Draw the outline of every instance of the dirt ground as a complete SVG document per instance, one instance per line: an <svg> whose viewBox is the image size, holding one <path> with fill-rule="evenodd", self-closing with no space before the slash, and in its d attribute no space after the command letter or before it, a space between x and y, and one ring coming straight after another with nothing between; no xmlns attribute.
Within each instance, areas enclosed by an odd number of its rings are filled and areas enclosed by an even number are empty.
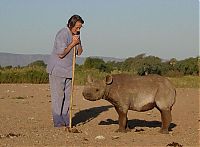
<svg viewBox="0 0 200 147"><path fill-rule="evenodd" d="M145 112L141 112L129 111L128 115L131 132L123 133L118 133L114 132L118 127L118 117L114 109L110 103L104 100L92 102L83 99L82 92L83 86L75 86L73 106L73 126L79 130L79 133L69 133L64 130L64 128L54 128L52 123L51 108L51 101L49 88L49 84L0 84L0 147L9 146L9 147L22 146L199 146L200 119L199 108L199 89L177 89L177 99L172 111L173 120L170 126L171 129L170 134L165 135L158 133L161 125L159 111L155 109Z"/></svg>

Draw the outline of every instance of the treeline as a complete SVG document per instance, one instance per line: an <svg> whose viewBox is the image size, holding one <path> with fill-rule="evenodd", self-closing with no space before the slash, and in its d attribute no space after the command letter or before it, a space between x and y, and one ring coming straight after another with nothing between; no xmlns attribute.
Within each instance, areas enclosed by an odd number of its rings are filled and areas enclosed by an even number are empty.
<svg viewBox="0 0 200 147"><path fill-rule="evenodd" d="M88 57L85 61L84 64L78 67L86 70L87 69L97 69L101 72L112 73L120 73L124 72L133 74L138 75L159 74L159 75L175 77L174 76L196 75L199 75L199 67L200 63L199 61L199 57L194 58L192 57L182 60L179 61L174 58L168 61L164 61L161 59L157 57L153 56L145 56L145 54L141 54L135 57L132 57L126 59L126 60L122 62L118 62L112 61L105 62L101 59Z"/></svg>
<svg viewBox="0 0 200 147"><path fill-rule="evenodd" d="M140 54L140 55L133 57L128 58L121 62L110 61L106 62L103 59L87 57L83 65L76 65L75 78L75 84L84 84L86 78L88 74L92 74L94 76L101 79L104 75L109 74L126 73L130 74L139 75L158 74L163 76L172 77L178 77L190 75L196 76L199 75L199 67L200 63L199 61L199 57L192 57L179 61L174 58L168 61L164 61L158 57L152 56L145 56L145 54ZM48 75L46 72L46 64L42 61L36 61L24 67L17 66L19 67L6 66L8 67L0 67L0 83L48 83Z"/></svg>

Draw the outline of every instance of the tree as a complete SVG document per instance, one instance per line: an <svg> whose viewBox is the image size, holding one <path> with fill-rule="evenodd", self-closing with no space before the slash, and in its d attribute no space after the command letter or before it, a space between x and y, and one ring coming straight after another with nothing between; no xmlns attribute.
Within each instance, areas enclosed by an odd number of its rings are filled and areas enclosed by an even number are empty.
<svg viewBox="0 0 200 147"><path fill-rule="evenodd" d="M162 73L161 69L162 69L161 67L162 63L160 58L153 56L145 56L145 54L140 54L135 57L131 57L125 60L122 66L122 70L125 71L132 72L134 74L144 75L151 74L160 74Z"/></svg>
<svg viewBox="0 0 200 147"><path fill-rule="evenodd" d="M88 57L88 59L87 57L83 65L83 67L86 69L97 69L101 72L105 72L110 73L113 69L110 63L108 62L109 63L105 63L103 59L95 58Z"/></svg>
<svg viewBox="0 0 200 147"><path fill-rule="evenodd" d="M140 67L138 69L138 74L141 75L153 74L157 74L161 75L161 59L157 57L153 56L146 56L148 57L144 57L141 61Z"/></svg>
<svg viewBox="0 0 200 147"><path fill-rule="evenodd" d="M8 66L3 67L6 69L11 69L13 67L10 65Z"/></svg>
<svg viewBox="0 0 200 147"><path fill-rule="evenodd" d="M38 66L42 67L46 67L46 65L43 60L39 60L35 61L27 65L30 67Z"/></svg>
<svg viewBox="0 0 200 147"><path fill-rule="evenodd" d="M198 57L195 58L191 57L186 59L176 62L178 63L175 65L175 66L178 71L183 73L185 75L198 75L199 73Z"/></svg>

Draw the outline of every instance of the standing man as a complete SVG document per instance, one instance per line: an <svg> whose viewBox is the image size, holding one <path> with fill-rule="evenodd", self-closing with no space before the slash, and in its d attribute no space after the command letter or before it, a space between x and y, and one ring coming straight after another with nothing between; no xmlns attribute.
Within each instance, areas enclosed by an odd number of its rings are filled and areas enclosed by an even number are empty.
<svg viewBox="0 0 200 147"><path fill-rule="evenodd" d="M51 95L52 105L52 111L54 127L60 127L64 126L69 127L69 121L70 101L71 91L72 85L73 55L73 51L74 47L76 49L76 53L77 55L81 55L82 51L83 51L79 34L81 28L84 23L83 19L78 15L73 15L68 21L68 22L67 26L61 29L56 35L53 50L49 59L47 67L47 71L49 74L49 79Z"/></svg>

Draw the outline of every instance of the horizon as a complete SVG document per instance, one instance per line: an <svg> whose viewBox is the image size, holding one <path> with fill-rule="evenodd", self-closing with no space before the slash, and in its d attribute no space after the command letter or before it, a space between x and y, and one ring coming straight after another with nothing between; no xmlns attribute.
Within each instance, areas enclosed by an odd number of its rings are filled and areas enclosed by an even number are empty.
<svg viewBox="0 0 200 147"><path fill-rule="evenodd" d="M144 53L139 54L134 56L130 56L125 58L120 58L109 56L76 56L79 58L87 58L89 57L96 58L94 57L99 58L110 58L122 60L125 60L129 58L133 58L139 55L144 54L146 55L143 56L145 57L152 56L160 58L161 60L168 61L172 59L174 58L171 58L162 58L158 56L150 55L148 55ZM44 56L42 55L46 56L45 55L49 56L52 54L41 54L35 53L29 54L23 53L25 54L16 53L2 52L0 52L0 54L5 54L20 55L40 55ZM185 58L181 59L179 59L175 58L177 61L186 60L184 59L193 58L200 58L200 55L196 55L198 56L189 56Z"/></svg>

